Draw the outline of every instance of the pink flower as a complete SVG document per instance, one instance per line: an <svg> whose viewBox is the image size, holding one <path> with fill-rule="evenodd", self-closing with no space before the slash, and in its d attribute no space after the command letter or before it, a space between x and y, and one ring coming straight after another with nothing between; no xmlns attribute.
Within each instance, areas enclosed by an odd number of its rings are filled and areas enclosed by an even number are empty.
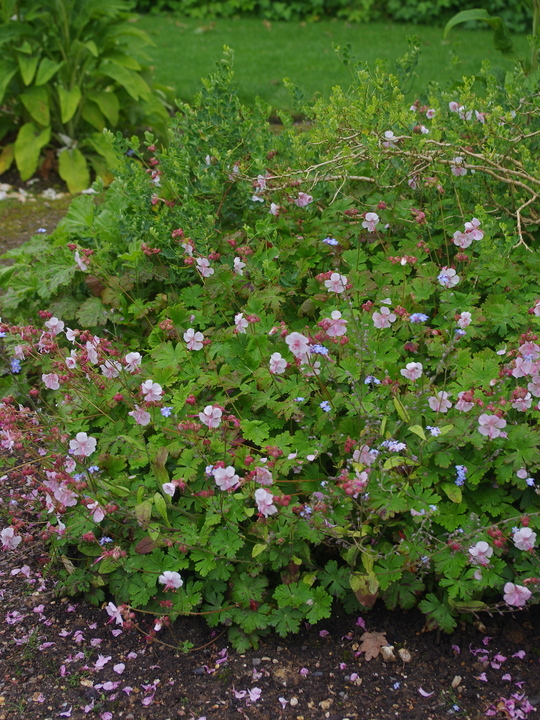
<svg viewBox="0 0 540 720"><path fill-rule="evenodd" d="M447 399L449 397L449 393L445 391L439 391L436 395L428 398L428 403L431 409L436 412L446 413L448 409L452 407L452 403Z"/></svg>
<svg viewBox="0 0 540 720"><path fill-rule="evenodd" d="M257 506L258 512L265 517L277 513L277 509L273 502L273 495L269 492L262 488L258 488L255 492L255 499Z"/></svg>
<svg viewBox="0 0 540 720"><path fill-rule="evenodd" d="M95 438L88 436L86 432L80 432L76 434L75 439L70 440L69 447L69 452L76 456L80 456L87 457L95 451L97 442Z"/></svg>
<svg viewBox="0 0 540 720"><path fill-rule="evenodd" d="M201 422L205 425L210 428L216 428L220 425L223 412L219 407L209 405L204 408L204 410L199 413L199 418Z"/></svg>
<svg viewBox="0 0 540 720"><path fill-rule="evenodd" d="M376 460L379 454L379 451L375 449L372 450L368 445L363 445L362 447L354 451L353 456L353 461L367 466L371 466Z"/></svg>
<svg viewBox="0 0 540 720"><path fill-rule="evenodd" d="M527 527L523 527L516 530L513 535L513 540L515 547L519 549L524 551L528 551L533 549L535 545L537 536L535 532L531 528Z"/></svg>
<svg viewBox="0 0 540 720"><path fill-rule="evenodd" d="M375 328L382 329L391 327L391 323L396 321L397 317L390 309L386 307L382 307L379 311L375 311L372 316L373 321Z"/></svg>
<svg viewBox="0 0 540 720"><path fill-rule="evenodd" d="M168 590L170 589L174 590L179 588L183 585L183 581L179 573L172 571L165 571L159 576L158 581L165 586L164 590Z"/></svg>
<svg viewBox="0 0 540 720"><path fill-rule="evenodd" d="M104 364L100 365L100 368L103 374L106 378L110 379L117 378L122 368L121 364L117 361L113 360L106 360ZM67 359L66 362L67 365Z"/></svg>
<svg viewBox="0 0 540 720"><path fill-rule="evenodd" d="M533 342L524 342L519 348L519 351L523 358L528 360L537 361L540 357L540 346Z"/></svg>
<svg viewBox="0 0 540 720"><path fill-rule="evenodd" d="M126 370L131 373L134 373L140 366L142 361L142 357L140 353L136 352L130 352L125 356Z"/></svg>
<svg viewBox="0 0 540 720"><path fill-rule="evenodd" d="M47 327L49 332L54 335L56 335L63 331L64 327L64 322L55 317L51 317L48 321L43 324Z"/></svg>
<svg viewBox="0 0 540 720"><path fill-rule="evenodd" d="M470 222L465 222L465 229L468 236L473 240L477 241L483 239L484 235L483 231L479 229L481 222L477 218L473 218Z"/></svg>
<svg viewBox="0 0 540 720"><path fill-rule="evenodd" d="M97 344L99 343L99 339L97 338L97 342L93 342L87 341L85 344L85 348L87 353L88 361L92 364L97 364L99 359L97 351Z"/></svg>
<svg viewBox="0 0 540 720"><path fill-rule="evenodd" d="M470 312L465 311L465 312L460 313L458 320L457 318L457 323L460 328L463 329L467 327L471 324L472 318L472 316Z"/></svg>
<svg viewBox="0 0 540 720"><path fill-rule="evenodd" d="M193 328L189 328L183 335L183 339L187 344L187 348L190 350L197 351L202 349L203 345L204 335L200 332L196 332Z"/></svg>
<svg viewBox="0 0 540 720"><path fill-rule="evenodd" d="M527 388L530 393L535 397L540 397L540 376L533 377L531 382L528 383Z"/></svg>
<svg viewBox="0 0 540 720"><path fill-rule="evenodd" d="M336 310L331 312L331 316L330 319L325 319L326 327L325 325L326 333L329 337L339 337L347 333L347 321L341 317L341 312Z"/></svg>
<svg viewBox="0 0 540 720"><path fill-rule="evenodd" d="M528 588L508 582L504 587L504 591L503 600L509 605L519 607L524 606L532 594Z"/></svg>
<svg viewBox="0 0 540 720"><path fill-rule="evenodd" d="M248 321L244 317L243 313L236 314L234 319L235 323L235 332L240 333L246 333L246 329L249 325Z"/></svg>
<svg viewBox="0 0 540 720"><path fill-rule="evenodd" d="M95 501L87 505L87 508L90 512L92 516L93 521L97 523L101 522L104 518L106 514L103 509L97 501Z"/></svg>
<svg viewBox="0 0 540 720"><path fill-rule="evenodd" d="M197 258L196 260L197 268L203 277L208 277L214 274L214 270L215 269L211 268L209 260L206 258Z"/></svg>
<svg viewBox="0 0 540 720"><path fill-rule="evenodd" d="M105 656L101 654L98 654L98 658L94 665L95 669L101 669L111 660L111 656Z"/></svg>
<svg viewBox="0 0 540 720"><path fill-rule="evenodd" d="M431 108L426 111L426 117L427 119L431 119L435 116L436 112L436 110Z"/></svg>
<svg viewBox="0 0 540 720"><path fill-rule="evenodd" d="M118 674L122 674L124 672L125 668L125 664L123 663L118 663L113 666L113 671ZM112 714L111 717L112 719Z"/></svg>
<svg viewBox="0 0 540 720"><path fill-rule="evenodd" d="M512 407L519 411L524 412L530 408L532 404L532 397L530 393L531 392L527 392L526 396L522 398L516 398L512 403Z"/></svg>
<svg viewBox="0 0 540 720"><path fill-rule="evenodd" d="M275 374L282 374L285 372L287 365L287 361L282 357L280 353L276 352L271 355L269 365L269 369L270 373Z"/></svg>
<svg viewBox="0 0 540 720"><path fill-rule="evenodd" d="M377 224L378 224L380 219L377 213L371 212L367 212L364 216L364 220L362 223L362 227L366 228L370 232L374 232Z"/></svg>
<svg viewBox="0 0 540 720"><path fill-rule="evenodd" d="M466 233L460 231L456 231L453 236L453 243L457 246L464 249L470 246L472 242L472 238Z"/></svg>
<svg viewBox="0 0 540 720"><path fill-rule="evenodd" d="M212 474L219 489L223 491L227 491L236 488L239 482L239 476L236 474L233 466L228 466L225 468L220 467L212 469Z"/></svg>
<svg viewBox="0 0 540 720"><path fill-rule="evenodd" d="M19 536L15 535L15 531L12 527L8 527L3 529L0 533L0 540L2 543L2 550L12 550L16 549L23 539Z"/></svg>
<svg viewBox="0 0 540 720"><path fill-rule="evenodd" d="M292 354L296 357L302 359L306 357L309 352L309 341L307 337L297 332L293 332L286 336L285 340Z"/></svg>
<svg viewBox="0 0 540 720"><path fill-rule="evenodd" d="M337 273L332 273L329 280L325 280L324 284L328 291L329 292L338 293L338 294L343 292L346 290L347 280L346 276L341 275Z"/></svg>
<svg viewBox="0 0 540 720"><path fill-rule="evenodd" d="M171 497L175 495L176 490L176 486L174 483L168 482L162 484L162 491L167 495Z"/></svg>
<svg viewBox="0 0 540 720"><path fill-rule="evenodd" d="M536 369L533 361L519 357L517 357L515 361L515 366L512 372L512 376L516 378L524 377L527 375L532 375Z"/></svg>
<svg viewBox="0 0 540 720"><path fill-rule="evenodd" d="M76 264L79 268L80 270L84 272L88 270L88 265L84 262L80 256L79 252L76 250L74 254L74 259Z"/></svg>
<svg viewBox="0 0 540 720"><path fill-rule="evenodd" d="M456 176L463 176L467 174L467 169L463 166L464 160L462 156L458 156L453 158L450 165L452 174Z"/></svg>
<svg viewBox="0 0 540 720"><path fill-rule="evenodd" d="M268 486L273 484L273 478L271 472L267 468L261 467L257 467L254 472L253 479L258 483L262 485L266 485Z"/></svg>
<svg viewBox="0 0 540 720"><path fill-rule="evenodd" d="M449 101L449 110L452 112L457 112L460 110L464 110L464 107L459 105L460 104L455 101L451 101L450 103Z"/></svg>
<svg viewBox="0 0 540 720"><path fill-rule="evenodd" d="M458 400L455 405L456 409L462 412L467 412L474 407L474 403L466 400L463 397L467 391L462 391L458 393Z"/></svg>
<svg viewBox="0 0 540 720"><path fill-rule="evenodd" d="M118 607L113 604L115 603L109 602L105 608L107 612L111 619L109 622L114 621L121 626L123 626L124 621L122 617L121 612Z"/></svg>
<svg viewBox="0 0 540 720"><path fill-rule="evenodd" d="M141 385L141 391L144 396L144 400L147 402L156 402L160 401L163 394L162 386L152 381L150 378L143 383Z"/></svg>
<svg viewBox="0 0 540 720"><path fill-rule="evenodd" d="M504 418L500 418L496 415L491 415L484 413L478 419L479 425L478 429L481 434L492 439L499 437L503 434L501 431L506 425L506 421Z"/></svg>
<svg viewBox="0 0 540 720"><path fill-rule="evenodd" d="M485 566L489 565L489 560L493 554L493 549L486 541L479 541L468 550L471 557L471 564Z"/></svg>
<svg viewBox="0 0 540 720"><path fill-rule="evenodd" d="M384 133L385 141L383 142L383 146L387 148L392 148L396 147L396 144L395 144L398 140L394 134L393 131L385 131Z"/></svg>
<svg viewBox="0 0 540 720"><path fill-rule="evenodd" d="M128 412L128 415L132 416L137 424L142 425L140 426L145 426L149 424L151 420L151 415L146 411L142 409L137 405L135 405L135 410Z"/></svg>
<svg viewBox="0 0 540 720"><path fill-rule="evenodd" d="M401 369L400 372L404 377L412 381L419 379L422 375L423 371L423 366L421 363L413 362L408 362L405 369Z"/></svg>
<svg viewBox="0 0 540 720"><path fill-rule="evenodd" d="M249 698L251 702L255 702L260 699L261 695L262 692L260 688L256 687L255 687L250 690L248 690Z"/></svg>
<svg viewBox="0 0 540 720"><path fill-rule="evenodd" d="M446 267L443 267L440 273L437 278L441 285L447 288L451 288L459 283L460 277L456 273L455 269Z"/></svg>
<svg viewBox="0 0 540 720"><path fill-rule="evenodd" d="M269 212L274 216L278 216L281 210L281 206L278 205L274 203L271 203Z"/></svg>
<svg viewBox="0 0 540 720"><path fill-rule="evenodd" d="M299 207L305 207L312 202L313 202L313 197L303 192L299 192L298 198L295 200L293 200L293 203Z"/></svg>
<svg viewBox="0 0 540 720"><path fill-rule="evenodd" d="M50 373L48 374L42 374L42 380L47 388L52 390L56 390L60 388L59 378L56 373Z"/></svg>
<svg viewBox="0 0 540 720"><path fill-rule="evenodd" d="M243 268L246 267L246 263L243 262L240 257L235 257L234 260L234 270L235 274L242 276L244 274L243 272Z"/></svg>

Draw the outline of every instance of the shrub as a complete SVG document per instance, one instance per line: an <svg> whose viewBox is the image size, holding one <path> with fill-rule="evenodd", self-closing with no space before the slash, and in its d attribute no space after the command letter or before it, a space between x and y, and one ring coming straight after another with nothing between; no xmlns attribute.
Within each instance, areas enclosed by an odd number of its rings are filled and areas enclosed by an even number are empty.
<svg viewBox="0 0 540 720"><path fill-rule="evenodd" d="M228 624L231 643L245 649L273 627L282 636L330 615L335 598L351 610L383 600L389 608L420 606L429 628L453 629L457 617L489 609L508 610L538 599L539 451L538 233L536 213L539 98L518 71L503 89L485 68L485 94L477 98L468 81L450 95L437 91L408 107L394 77L357 68L355 86L311 107L311 132L298 134L288 123L279 137L271 134L264 121L266 110L241 108L232 88L227 57L191 107L184 106L173 123L169 148L159 152L148 137L152 159L146 168L135 140L130 158L120 137L121 168L104 198L77 198L57 233L11 253L10 286L1 304L13 321L1 325L10 372L4 375L1 445L8 450L28 453L28 463L11 471L33 487L48 523L44 533L54 554L63 560L62 591L84 592L97 603L113 597L107 612L132 627L137 607L161 616L157 627L183 613L204 613L211 625ZM15 510L2 536L6 548L14 547L26 526Z"/></svg>
<svg viewBox="0 0 540 720"><path fill-rule="evenodd" d="M23 181L28 179L35 173L45 148L58 150L58 171L72 192L81 191L90 185L89 162L96 175L109 179L114 153L103 135L104 127L131 129L151 126L158 132L165 132L168 116L162 100L152 89L147 77L147 58L142 49L151 43L150 38L130 21L135 18L127 12L132 5L124 0L42 0L4 0L1 5L0 44L2 55L0 66L0 139L6 138L0 157L0 174L8 169L14 160ZM51 150L49 161L53 161L55 155Z"/></svg>

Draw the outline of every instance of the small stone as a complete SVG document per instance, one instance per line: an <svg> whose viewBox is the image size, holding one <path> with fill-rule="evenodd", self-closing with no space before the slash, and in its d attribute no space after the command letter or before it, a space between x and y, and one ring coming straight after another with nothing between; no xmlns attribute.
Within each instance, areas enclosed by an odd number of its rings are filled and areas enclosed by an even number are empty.
<svg viewBox="0 0 540 720"><path fill-rule="evenodd" d="M316 671L312 673L312 677L322 677L324 673L321 671Z"/></svg>
<svg viewBox="0 0 540 720"><path fill-rule="evenodd" d="M262 662L261 658L252 658L252 665L255 666L259 666L261 663Z"/></svg>
<svg viewBox="0 0 540 720"><path fill-rule="evenodd" d="M294 696L290 699L289 703L291 707L295 707L297 706L299 701L297 700L299 699Z"/></svg>
<svg viewBox="0 0 540 720"><path fill-rule="evenodd" d="M196 675L204 675L205 673L206 672L204 667L202 666L201 666L194 669L193 672Z"/></svg>
<svg viewBox="0 0 540 720"><path fill-rule="evenodd" d="M462 677L458 675L456 675L453 679L451 685L452 688L455 689L459 687L462 681Z"/></svg>
<svg viewBox="0 0 540 720"><path fill-rule="evenodd" d="M381 646L380 650L383 662L388 663L397 662L397 658L395 656L394 651L394 647L390 645L386 646Z"/></svg>
<svg viewBox="0 0 540 720"><path fill-rule="evenodd" d="M412 657L410 652L405 648L401 648L398 650L398 654L403 663L407 663L411 661Z"/></svg>
<svg viewBox="0 0 540 720"><path fill-rule="evenodd" d="M328 711L333 704L333 702L334 702L332 698L330 698L319 702L319 707L324 711Z"/></svg>

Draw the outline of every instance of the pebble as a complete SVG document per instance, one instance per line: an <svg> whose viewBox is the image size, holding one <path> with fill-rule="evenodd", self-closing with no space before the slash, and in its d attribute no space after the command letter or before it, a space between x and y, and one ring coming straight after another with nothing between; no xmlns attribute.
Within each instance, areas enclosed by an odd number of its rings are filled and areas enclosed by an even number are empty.
<svg viewBox="0 0 540 720"><path fill-rule="evenodd" d="M294 695L290 700L289 702L291 707L293 707L297 706L299 701L298 700Z"/></svg>
<svg viewBox="0 0 540 720"><path fill-rule="evenodd" d="M252 658L252 665L255 666L259 666L261 663L262 662L261 658Z"/></svg>
<svg viewBox="0 0 540 720"><path fill-rule="evenodd" d="M198 667L193 670L193 674L198 675L204 675L205 673L206 672L204 667L202 666L200 667Z"/></svg>

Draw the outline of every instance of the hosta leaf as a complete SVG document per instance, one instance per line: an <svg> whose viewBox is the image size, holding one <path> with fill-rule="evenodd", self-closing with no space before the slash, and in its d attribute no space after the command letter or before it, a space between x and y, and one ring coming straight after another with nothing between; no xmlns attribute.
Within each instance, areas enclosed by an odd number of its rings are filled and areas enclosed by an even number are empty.
<svg viewBox="0 0 540 720"><path fill-rule="evenodd" d="M97 105L93 102L87 99L84 103L82 110L82 117L91 125L100 132L104 130L106 126L106 120L103 114Z"/></svg>
<svg viewBox="0 0 540 720"><path fill-rule="evenodd" d="M15 144L14 149L15 161L21 177L23 181L30 179L36 170L38 165L41 149L49 143L51 131L50 127L41 130L33 123L26 123L20 129Z"/></svg>
<svg viewBox="0 0 540 720"><path fill-rule="evenodd" d="M0 175L2 174L10 168L13 162L14 158L14 145L11 143L3 148L0 154Z"/></svg>
<svg viewBox="0 0 540 720"><path fill-rule="evenodd" d="M75 86L69 90L64 89L60 85L57 89L60 107L61 109L61 119L62 123L66 123L71 120L79 105L81 98L81 91L79 87Z"/></svg>
<svg viewBox="0 0 540 720"><path fill-rule="evenodd" d="M99 69L101 73L111 78L124 88L129 95L135 100L146 97L150 94L150 90L147 84L136 72L116 63L112 61L105 61L100 64Z"/></svg>
<svg viewBox="0 0 540 720"><path fill-rule="evenodd" d="M29 56L23 53L19 53L18 58L19 67L23 81L26 86L30 85L34 77L39 61L39 56L35 55L31 55Z"/></svg>
<svg viewBox="0 0 540 720"><path fill-rule="evenodd" d="M92 146L94 150L106 160L108 166L112 169L118 166L119 162L118 156L113 146L109 141L106 134L98 133L92 133L86 141Z"/></svg>
<svg viewBox="0 0 540 720"><path fill-rule="evenodd" d="M63 66L64 62L56 62L46 57L40 62L35 81L35 86L41 86L47 83L56 73L59 69Z"/></svg>
<svg viewBox="0 0 540 720"><path fill-rule="evenodd" d="M4 61L0 61L0 103L2 103L8 86L11 80L17 71L17 67L11 61L6 60Z"/></svg>
<svg viewBox="0 0 540 720"><path fill-rule="evenodd" d="M19 96L21 101L30 114L33 119L42 126L46 126L50 124L50 116L49 97L46 88L34 86Z"/></svg>
<svg viewBox="0 0 540 720"><path fill-rule="evenodd" d="M117 96L114 92L96 91L90 91L87 96L91 100L97 105L102 113L113 127L118 123L119 116L120 104Z"/></svg>
<svg viewBox="0 0 540 720"><path fill-rule="evenodd" d="M64 149L59 156L59 173L62 178L66 182L71 193L76 193L86 189L90 183L90 175L87 162L80 150L75 149Z"/></svg>

